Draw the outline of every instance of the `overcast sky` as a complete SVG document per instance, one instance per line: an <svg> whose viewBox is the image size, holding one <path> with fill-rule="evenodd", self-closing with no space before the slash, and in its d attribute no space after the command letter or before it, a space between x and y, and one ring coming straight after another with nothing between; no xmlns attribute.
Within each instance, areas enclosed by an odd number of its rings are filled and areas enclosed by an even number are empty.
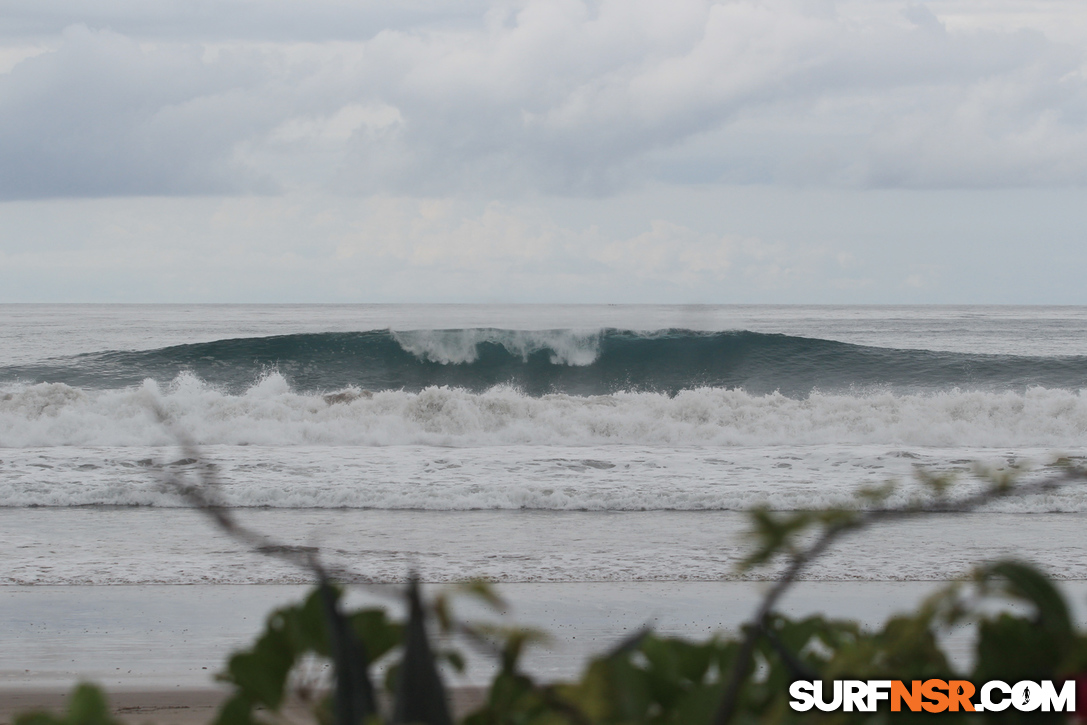
<svg viewBox="0 0 1087 725"><path fill-rule="evenodd" d="M1079 0L859 0L659 0L486 2L481 0L0 0L0 301L323 302L1087 303L1087 4Z"/></svg>

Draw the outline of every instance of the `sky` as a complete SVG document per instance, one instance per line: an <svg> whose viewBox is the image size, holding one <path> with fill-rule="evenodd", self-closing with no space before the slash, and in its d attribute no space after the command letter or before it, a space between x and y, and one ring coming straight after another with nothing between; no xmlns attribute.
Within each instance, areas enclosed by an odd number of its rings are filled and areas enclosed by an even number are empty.
<svg viewBox="0 0 1087 725"><path fill-rule="evenodd" d="M0 302L414 302L930 304L1087 304L1087 4L1079 0L724 0L522 0L0 0Z"/></svg>

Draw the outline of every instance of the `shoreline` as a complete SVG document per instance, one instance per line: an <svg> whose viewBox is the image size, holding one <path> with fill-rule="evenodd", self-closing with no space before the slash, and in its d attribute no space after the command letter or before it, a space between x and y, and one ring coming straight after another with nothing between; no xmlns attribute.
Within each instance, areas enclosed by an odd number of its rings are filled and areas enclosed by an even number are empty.
<svg viewBox="0 0 1087 725"><path fill-rule="evenodd" d="M270 610L299 600L309 587L300 585L232 585L152 586L0 586L0 702L15 693L66 692L78 681L97 682L108 692L201 691L215 688L213 677L231 652L251 644ZM497 592L510 604L510 615L502 618L467 600L455 602L455 612L464 619L501 621L543 630L551 635L549 647L530 650L524 661L525 670L544 680L560 680L577 674L588 659L646 625L667 636L702 639L718 632L734 632L750 615L767 583L741 582L578 582L498 585ZM778 611L796 617L819 613L876 627L895 613L911 610L942 583L930 581L798 582L787 594ZM493 665L464 647L469 667L464 675L450 675L446 682L453 688L474 687L487 683ZM1087 623L1087 580L1058 581L1080 625ZM383 592L349 590L347 603L350 608L390 603L396 617L395 585ZM964 629L944 636L945 647L955 664L965 667L970 657L970 633ZM425 589L432 594L441 587L430 585Z"/></svg>
<svg viewBox="0 0 1087 725"><path fill-rule="evenodd" d="M123 722L142 723L152 721L157 725L202 725L211 722L219 706L226 696L226 689L208 688L177 688L173 690L119 690L106 692L112 714ZM53 688L41 689L29 689L13 691L0 689L0 725L10 725L16 715L33 711L64 712L70 689Z"/></svg>
<svg viewBox="0 0 1087 725"><path fill-rule="evenodd" d="M209 687L205 688L176 688L172 690L123 690L106 692L112 715L122 722L136 724L152 722L156 725L209 725L229 692L222 688ZM52 689L11 691L0 689L0 725L10 725L16 715L34 711L63 712L66 708L69 690ZM458 718L476 708L487 694L482 688L460 687L450 689L448 695L454 716ZM288 707L284 711L290 714L293 709ZM298 714L303 715L304 711L298 707Z"/></svg>

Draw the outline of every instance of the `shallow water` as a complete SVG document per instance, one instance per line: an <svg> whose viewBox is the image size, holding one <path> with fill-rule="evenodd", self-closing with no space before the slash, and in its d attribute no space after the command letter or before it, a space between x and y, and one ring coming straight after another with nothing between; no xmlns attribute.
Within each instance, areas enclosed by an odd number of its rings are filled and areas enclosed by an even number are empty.
<svg viewBox="0 0 1087 725"><path fill-rule="evenodd" d="M258 509L239 512L240 521L290 544L321 547L325 561L356 571L358 581L402 581L414 570L427 582L450 582L479 577L497 582L711 581L773 578L775 568L740 574L736 568L748 552L746 515L727 511L682 512L678 511L618 512ZM291 584L309 582L309 574L284 563L251 553L210 526L198 512L182 509L69 507L0 510L0 585ZM804 573L805 580L875 581L946 580L966 575L976 562L1011 556L1034 562L1058 579L1087 580L1087 557L1082 556L1082 534L1087 514L937 514L849 536Z"/></svg>
<svg viewBox="0 0 1087 725"><path fill-rule="evenodd" d="M67 688L77 680L94 680L113 690L209 687L229 652L249 644L261 629L267 611L299 600L307 590L301 586L206 586L192 587L134 586L114 587L1 587L0 602L4 626L0 628L0 691L31 688ZM648 624L664 635L703 638L716 631L733 632L752 612L760 589L743 582L612 582L567 584L506 584L498 590L512 606L505 621L541 629L551 634L551 643L528 650L526 670L546 680L573 677L591 657ZM932 582L810 582L797 585L782 602L781 611L793 617L824 611L874 628L893 614L911 609L936 588ZM966 628L941 634L953 663L964 670L970 663L971 632ZM485 683L494 666L464 648L470 659L466 676L447 676L450 686ZM1078 622L1087 622L1087 582L1062 583ZM390 597L354 592L351 601L359 606L389 602ZM473 619L495 617L466 607L458 611Z"/></svg>

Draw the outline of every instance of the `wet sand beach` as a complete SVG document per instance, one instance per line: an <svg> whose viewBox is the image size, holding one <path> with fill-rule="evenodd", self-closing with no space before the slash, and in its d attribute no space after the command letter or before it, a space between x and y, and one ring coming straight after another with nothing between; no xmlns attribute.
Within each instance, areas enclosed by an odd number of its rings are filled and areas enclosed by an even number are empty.
<svg viewBox="0 0 1087 725"><path fill-rule="evenodd" d="M290 585L189 586L77 586L0 587L0 607L5 620L0 632L0 723L10 722L12 714L33 709L59 707L70 688L79 681L98 682L108 691L114 710L127 721L188 724L209 721L224 692L212 679L230 652L252 641L269 609L299 600L307 587ZM545 680L574 676L589 657L647 624L665 634L703 639L717 631L732 632L750 613L765 585L754 582L580 582L507 584L498 588L511 606L511 621L543 629L553 635L550 645L530 652L525 668ZM940 582L820 582L799 582L782 603L781 611L794 616L823 612L875 626L894 613L909 610L939 586ZM487 662L471 657L467 674L446 676L462 707L468 707L491 671ZM1080 622L1087 622L1087 580L1060 582ZM945 640L953 659L964 665L969 661L969 632L950 632ZM348 603L358 605L388 601L383 592L353 593ZM485 617L483 610L463 609L463 617Z"/></svg>

